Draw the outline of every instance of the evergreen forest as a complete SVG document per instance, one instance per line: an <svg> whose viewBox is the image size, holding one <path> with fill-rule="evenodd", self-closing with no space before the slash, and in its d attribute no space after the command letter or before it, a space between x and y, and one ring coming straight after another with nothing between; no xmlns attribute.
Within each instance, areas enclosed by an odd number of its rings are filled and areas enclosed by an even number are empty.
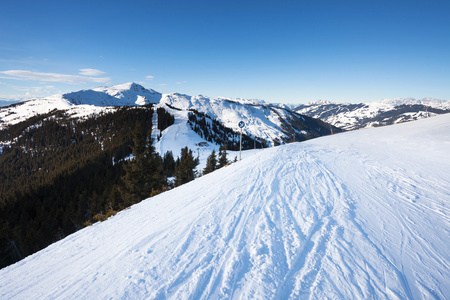
<svg viewBox="0 0 450 300"><path fill-rule="evenodd" d="M146 198L157 194L171 187L166 178L174 177L175 186L193 180L196 175L194 169L198 162L193 159L192 151L186 148L182 152L180 157L175 162L173 153L169 152L161 156L155 152L151 138L153 108L151 104L138 107L119 107L112 111L83 119L72 119L65 115L64 111L53 111L45 115L39 115L0 131L0 141L12 141L1 148L0 160L0 268L7 266L94 222L103 220L123 209ZM158 109L158 118L161 123L161 130L174 123L174 117L162 109Z"/></svg>

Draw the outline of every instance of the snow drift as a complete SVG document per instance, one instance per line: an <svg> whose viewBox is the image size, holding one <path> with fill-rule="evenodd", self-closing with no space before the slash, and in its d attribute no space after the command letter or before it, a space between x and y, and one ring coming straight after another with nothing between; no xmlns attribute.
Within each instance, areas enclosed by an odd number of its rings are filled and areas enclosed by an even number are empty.
<svg viewBox="0 0 450 300"><path fill-rule="evenodd" d="M300 299L311 298L315 299L384 298L395 299L444 298L450 295L450 208L450 114L418 121L379 128L355 131L263 150L243 160L175 189L144 201L102 223L84 229L15 264L0 271L0 298L5 299L144 299L206 299L215 298Z"/></svg>

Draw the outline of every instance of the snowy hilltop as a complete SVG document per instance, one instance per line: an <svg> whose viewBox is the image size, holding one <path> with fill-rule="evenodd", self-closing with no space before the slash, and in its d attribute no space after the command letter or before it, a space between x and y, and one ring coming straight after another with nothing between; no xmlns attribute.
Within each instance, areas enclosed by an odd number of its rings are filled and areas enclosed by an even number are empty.
<svg viewBox="0 0 450 300"><path fill-rule="evenodd" d="M395 99L385 99L378 101L363 103L340 103L321 100L298 106L292 110L311 117L320 119L325 122L343 129L349 130L387 125L399 123L407 121L415 120L450 112L450 101L430 98L419 99L409 98L399 98Z"/></svg>
<svg viewBox="0 0 450 300"><path fill-rule="evenodd" d="M364 299L373 298L391 299L446 298L450 293L450 258L448 250L450 243L450 159L450 114L412 122L340 134L263 150L256 150L243 160L184 185L139 203L107 220L84 229L15 264L0 270L0 299L214 299L218 298L271 299Z"/></svg>
<svg viewBox="0 0 450 300"><path fill-rule="evenodd" d="M86 104L98 106L120 106L143 105L151 103L158 103L162 96L162 94L151 89L147 89L136 83L127 83L110 87L102 87L89 90L84 90L76 92L68 93L62 95L63 98L74 104Z"/></svg>

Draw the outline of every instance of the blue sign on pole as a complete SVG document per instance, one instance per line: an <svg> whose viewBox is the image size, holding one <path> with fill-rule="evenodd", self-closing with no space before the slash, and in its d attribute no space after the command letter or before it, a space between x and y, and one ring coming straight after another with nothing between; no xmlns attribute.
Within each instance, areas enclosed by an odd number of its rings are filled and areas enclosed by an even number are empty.
<svg viewBox="0 0 450 300"><path fill-rule="evenodd" d="M238 126L239 126L241 130L240 131L240 145L239 160L241 160L241 156L242 144L242 129L245 125L246 124L242 121L241 120L238 124Z"/></svg>

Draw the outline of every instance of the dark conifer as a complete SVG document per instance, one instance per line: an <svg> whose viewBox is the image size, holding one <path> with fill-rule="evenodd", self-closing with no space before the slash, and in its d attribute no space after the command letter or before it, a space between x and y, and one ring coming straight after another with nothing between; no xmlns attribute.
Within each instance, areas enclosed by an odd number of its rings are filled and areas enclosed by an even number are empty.
<svg viewBox="0 0 450 300"><path fill-rule="evenodd" d="M164 154L163 161L163 169L166 177L173 177L175 172L175 165L176 165L172 151L168 151Z"/></svg>
<svg viewBox="0 0 450 300"><path fill-rule="evenodd" d="M162 170L162 161L152 145L151 134L150 130L145 140L141 126L138 124L135 129L134 134L134 146L132 147L133 151L134 159L125 166L126 173L123 179L125 186L125 197L130 204L131 204L151 196L152 190L157 190L162 188L164 181Z"/></svg>
<svg viewBox="0 0 450 300"><path fill-rule="evenodd" d="M175 185L178 186L193 180L196 176L195 168L199 162L194 159L193 152L186 147L181 149L181 157L177 166L175 174Z"/></svg>
<svg viewBox="0 0 450 300"><path fill-rule="evenodd" d="M216 171L217 164L217 160L215 150L213 150L210 156L207 158L206 165L203 171L203 174L207 174L213 172L215 169Z"/></svg>
<svg viewBox="0 0 450 300"><path fill-rule="evenodd" d="M220 147L219 151L219 155L218 168L221 168L225 166L229 163L227 157L227 149L225 145L224 145Z"/></svg>
<svg viewBox="0 0 450 300"><path fill-rule="evenodd" d="M157 109L158 125L158 129L161 131L165 130L165 129L173 124L175 120L173 116L164 109L164 108L161 107Z"/></svg>

